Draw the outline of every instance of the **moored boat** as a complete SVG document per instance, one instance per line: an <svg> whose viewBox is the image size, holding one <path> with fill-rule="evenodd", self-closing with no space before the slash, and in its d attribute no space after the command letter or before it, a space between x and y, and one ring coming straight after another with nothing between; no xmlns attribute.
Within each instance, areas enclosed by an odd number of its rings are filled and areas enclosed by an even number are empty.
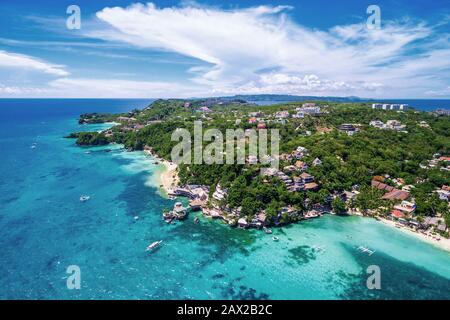
<svg viewBox="0 0 450 320"><path fill-rule="evenodd" d="M150 251L155 249L160 246L163 241L161 239L160 241L156 241L152 243L148 246L147 245L146 251Z"/></svg>
<svg viewBox="0 0 450 320"><path fill-rule="evenodd" d="M80 196L80 202L85 202L89 200L90 200L90 196L88 196L82 195L84 196Z"/></svg>

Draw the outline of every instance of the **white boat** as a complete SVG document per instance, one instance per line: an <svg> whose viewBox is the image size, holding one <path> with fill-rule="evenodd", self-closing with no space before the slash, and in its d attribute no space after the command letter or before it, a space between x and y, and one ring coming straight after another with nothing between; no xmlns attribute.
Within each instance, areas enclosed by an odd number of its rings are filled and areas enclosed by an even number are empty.
<svg viewBox="0 0 450 320"><path fill-rule="evenodd" d="M85 202L89 200L90 200L90 196L81 196L80 198L80 202Z"/></svg>
<svg viewBox="0 0 450 320"><path fill-rule="evenodd" d="M272 234L272 230L266 227L263 227L264 232L267 234Z"/></svg>
<svg viewBox="0 0 450 320"><path fill-rule="evenodd" d="M361 246L356 249L362 252L365 253L366 253L370 256L374 254L376 251L370 249L367 247Z"/></svg>
<svg viewBox="0 0 450 320"><path fill-rule="evenodd" d="M146 251L150 251L158 247L163 241L161 239L160 241L156 241L151 244L147 247Z"/></svg>
<svg viewBox="0 0 450 320"><path fill-rule="evenodd" d="M271 238L273 239L271 240L275 241L279 241L279 238L275 236Z"/></svg>

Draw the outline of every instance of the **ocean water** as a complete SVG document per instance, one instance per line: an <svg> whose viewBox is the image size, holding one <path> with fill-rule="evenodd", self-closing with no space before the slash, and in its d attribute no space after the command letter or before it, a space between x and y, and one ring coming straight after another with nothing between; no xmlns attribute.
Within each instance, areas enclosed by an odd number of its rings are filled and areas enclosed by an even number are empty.
<svg viewBox="0 0 450 320"><path fill-rule="evenodd" d="M74 141L62 138L72 131L104 129L107 125L79 126L76 120L79 114L85 112L121 112L148 105L148 100L0 100L0 248L0 299L374 299L450 299L450 254L390 227L367 218L330 216L274 230L279 242L261 232L234 229L191 213L186 222L168 225L161 220L162 209L173 207L174 201L162 197L157 187L159 166L143 152L126 152L119 146L87 148L76 147ZM381 290L369 290L366 285L367 267L375 264L381 269ZM67 269L72 264L81 268L81 290L69 290L66 285ZM164 244L152 254L145 252L146 245L157 240L163 240ZM376 251L371 257L355 248L363 244ZM78 200L81 195L91 195L90 201L82 203ZM194 216L200 217L200 225L193 222Z"/></svg>

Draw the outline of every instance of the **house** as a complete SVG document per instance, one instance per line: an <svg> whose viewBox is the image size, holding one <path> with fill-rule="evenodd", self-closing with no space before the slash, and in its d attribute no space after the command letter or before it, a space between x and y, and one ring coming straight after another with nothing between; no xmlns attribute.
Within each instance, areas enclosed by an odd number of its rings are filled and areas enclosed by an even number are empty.
<svg viewBox="0 0 450 320"><path fill-rule="evenodd" d="M406 201L402 201L401 204L394 206L394 209L398 210L406 214L412 214L416 209L416 204L411 202Z"/></svg>
<svg viewBox="0 0 450 320"><path fill-rule="evenodd" d="M346 202L348 202L352 200L355 200L357 196L360 193L357 191L344 191L343 194L343 200Z"/></svg>
<svg viewBox="0 0 450 320"><path fill-rule="evenodd" d="M429 129L430 128L429 124L425 121L420 121L419 124L420 127Z"/></svg>
<svg viewBox="0 0 450 320"><path fill-rule="evenodd" d="M404 213L398 210L395 209L391 211L391 217L395 219L404 219L405 216Z"/></svg>
<svg viewBox="0 0 450 320"><path fill-rule="evenodd" d="M247 161L249 165L250 164L253 165L258 163L258 157L254 155L250 155L247 157Z"/></svg>
<svg viewBox="0 0 450 320"><path fill-rule="evenodd" d="M293 184L290 189L290 191L294 192L298 192L303 190L305 189L305 185L303 179L299 177L294 177L293 180Z"/></svg>
<svg viewBox="0 0 450 320"><path fill-rule="evenodd" d="M264 211L261 212L256 215L256 219L263 225L265 225L267 220L267 217Z"/></svg>
<svg viewBox="0 0 450 320"><path fill-rule="evenodd" d="M306 185L306 183L310 183L314 182L314 177L311 175L305 172L303 172L300 176L303 180Z"/></svg>
<svg viewBox="0 0 450 320"><path fill-rule="evenodd" d="M308 169L308 165L304 162L299 160L295 162L295 166L298 170L303 171L307 170Z"/></svg>
<svg viewBox="0 0 450 320"><path fill-rule="evenodd" d="M283 168L284 173L285 172L289 172L290 173L296 171L297 171L298 168L297 167L293 165L290 165Z"/></svg>
<svg viewBox="0 0 450 320"><path fill-rule="evenodd" d="M241 218L238 221L238 227L241 228L245 229L249 227L249 225L247 221L245 220L247 219Z"/></svg>
<svg viewBox="0 0 450 320"><path fill-rule="evenodd" d="M400 131L404 130L407 127L404 125L402 125L400 121L396 120L388 120L386 123L385 128L393 130Z"/></svg>
<svg viewBox="0 0 450 320"><path fill-rule="evenodd" d="M275 118L284 119L285 119L289 118L290 114L289 111L279 111L275 113Z"/></svg>
<svg viewBox="0 0 450 320"><path fill-rule="evenodd" d="M422 227L426 228L427 229L431 227L432 228L434 228L439 231L444 232L447 230L447 226L442 218L432 217L426 217L423 223L422 222Z"/></svg>
<svg viewBox="0 0 450 320"><path fill-rule="evenodd" d="M322 165L322 161L318 158L315 158L312 163L313 166L318 166Z"/></svg>
<svg viewBox="0 0 450 320"><path fill-rule="evenodd" d="M445 186L440 189L435 191L438 195L440 200L446 201L450 201L450 190L445 190L444 188Z"/></svg>
<svg viewBox="0 0 450 320"><path fill-rule="evenodd" d="M370 122L369 125L374 127L377 128L381 129L384 128L385 124L381 121L377 120L374 120Z"/></svg>
<svg viewBox="0 0 450 320"><path fill-rule="evenodd" d="M198 110L204 113L211 113L212 111L212 110L205 106L203 107L202 107Z"/></svg>
<svg viewBox="0 0 450 320"><path fill-rule="evenodd" d="M409 198L410 194L409 192L402 190L400 190L388 185L374 179L373 179L371 183L371 186L380 190L383 190L388 192L384 195L383 195L382 199L393 200L405 200Z"/></svg>
<svg viewBox="0 0 450 320"><path fill-rule="evenodd" d="M220 184L218 184L215 191L212 196L215 200L220 201L221 201L226 198L227 194L227 190L221 188Z"/></svg>
<svg viewBox="0 0 450 320"><path fill-rule="evenodd" d="M255 124L259 121L254 117L253 117L249 119L248 122L250 124Z"/></svg>
<svg viewBox="0 0 450 320"><path fill-rule="evenodd" d="M439 161L444 162L450 162L450 157L448 156L443 156L439 158Z"/></svg>
<svg viewBox="0 0 450 320"><path fill-rule="evenodd" d="M312 191L317 190L319 186L318 184L314 182L309 182L311 183L305 183L304 188L307 191Z"/></svg>
<svg viewBox="0 0 450 320"><path fill-rule="evenodd" d="M262 129L266 129L266 124L262 122L260 122L259 124L258 122L257 128L258 130Z"/></svg>
<svg viewBox="0 0 450 320"><path fill-rule="evenodd" d="M249 117L251 117L258 118L263 116L263 115L261 111L256 111L258 112L251 112L249 113Z"/></svg>
<svg viewBox="0 0 450 320"><path fill-rule="evenodd" d="M350 136L357 132L357 128L352 124L343 124L339 126L339 131L345 133L346 133Z"/></svg>

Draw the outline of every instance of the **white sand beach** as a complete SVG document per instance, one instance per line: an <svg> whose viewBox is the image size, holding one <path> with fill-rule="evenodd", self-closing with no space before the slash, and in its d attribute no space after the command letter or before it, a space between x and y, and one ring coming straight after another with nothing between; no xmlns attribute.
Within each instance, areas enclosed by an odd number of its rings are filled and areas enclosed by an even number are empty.
<svg viewBox="0 0 450 320"><path fill-rule="evenodd" d="M178 181L179 181L177 173L177 165L169 161L165 160L161 158L150 150L144 150L145 153L155 158L159 162L162 167L157 173L156 180L157 185L166 193L167 193L169 189L173 187L178 185Z"/></svg>
<svg viewBox="0 0 450 320"><path fill-rule="evenodd" d="M450 252L450 239L445 238L440 236L441 235L433 235L433 236L426 234L421 233L413 230L404 226L396 228L396 222L386 219L380 219L379 221L385 224L395 228L403 232L407 233L416 237L421 240L440 248L446 251ZM436 240L439 239L441 240Z"/></svg>

